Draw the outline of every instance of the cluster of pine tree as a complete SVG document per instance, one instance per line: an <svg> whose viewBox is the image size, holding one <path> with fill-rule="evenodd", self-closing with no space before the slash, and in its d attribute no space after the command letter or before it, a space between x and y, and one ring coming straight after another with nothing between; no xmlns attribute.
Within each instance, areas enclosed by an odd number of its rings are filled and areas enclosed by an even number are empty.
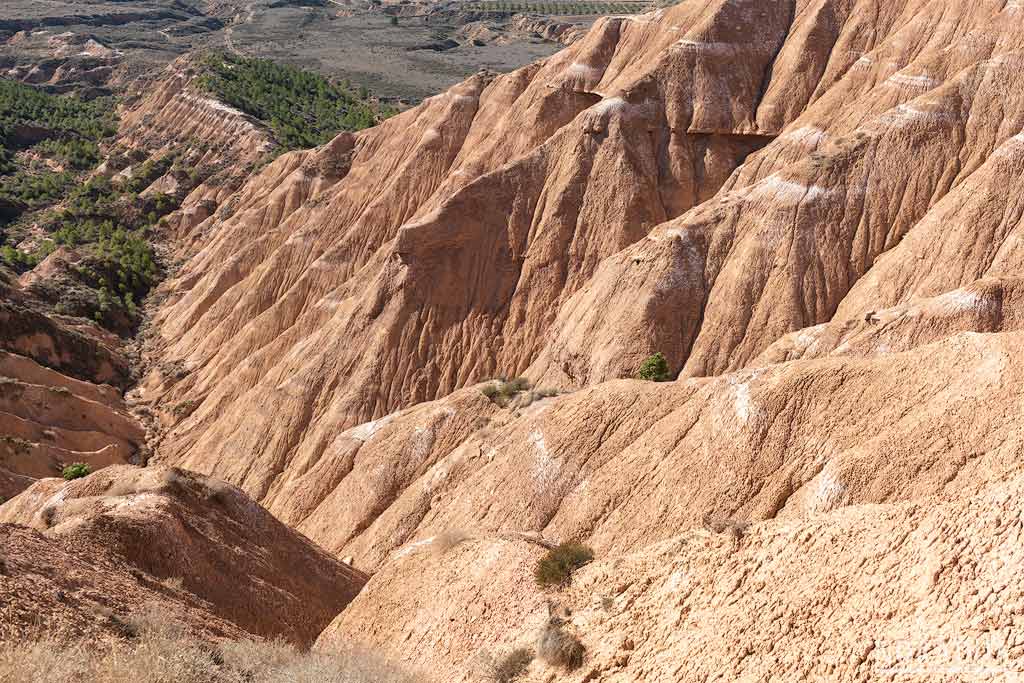
<svg viewBox="0 0 1024 683"><path fill-rule="evenodd" d="M342 131L354 131L369 127L391 112L375 108L367 100L367 94L363 90L361 99L343 86L331 82L322 75L264 59L248 58L217 52L206 56L207 72L200 78L200 84L220 100L266 123L274 132L281 146L287 150L313 147L325 143Z"/></svg>

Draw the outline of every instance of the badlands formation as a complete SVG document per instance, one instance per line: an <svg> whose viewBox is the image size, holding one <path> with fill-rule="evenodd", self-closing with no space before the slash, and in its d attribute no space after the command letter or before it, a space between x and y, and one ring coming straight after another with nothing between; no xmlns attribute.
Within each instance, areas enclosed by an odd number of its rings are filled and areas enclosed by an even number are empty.
<svg viewBox="0 0 1024 683"><path fill-rule="evenodd" d="M183 592L160 596L215 637L239 630L336 651L358 642L437 681L487 681L492 664L517 647L533 647L551 609L586 648L581 667L568 671L535 658L518 681L1015 681L1024 671L1024 518L1024 200L1024 5L1017 0L689 0L646 15L604 19L559 54L506 75L481 74L374 128L276 159L231 194L200 186L205 215L179 221L169 244L182 266L158 291L140 354L146 373L126 397L134 415L149 414L149 468L111 467L69 484L14 471L21 494L0 507L9 544L37 563L70 568L83 544L119 568L106 579L121 603L145 600L152 578L183 574ZM536 586L532 570L545 549L565 540L589 544L597 557L557 591ZM4 341L32 392L61 368ZM543 391L492 401L498 376L524 376ZM634 380L643 359L664 352L674 382ZM151 110L154 121L173 109L184 123L201 115L174 96ZM169 536L186 556L158 554L152 539ZM107 438L137 441L131 415ZM69 624L84 617L56 604L42 610ZM19 416L27 433L63 416ZM74 397L107 389L69 383ZM225 547L238 554L225 575ZM126 590L133 569L146 579ZM225 597L225 580L242 593Z"/></svg>

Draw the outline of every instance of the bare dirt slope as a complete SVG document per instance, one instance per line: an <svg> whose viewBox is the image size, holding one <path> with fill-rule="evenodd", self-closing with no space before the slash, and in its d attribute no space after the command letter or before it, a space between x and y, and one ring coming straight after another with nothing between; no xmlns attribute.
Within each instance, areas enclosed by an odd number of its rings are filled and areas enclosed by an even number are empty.
<svg viewBox="0 0 1024 683"><path fill-rule="evenodd" d="M665 682L699 680L760 681L935 681L1014 680L1020 675L1022 586L1014 566L1022 559L1019 475L979 493L898 505L849 507L835 512L748 527L739 536L696 529L629 555L597 561L575 573L571 588L558 594L540 592L532 583L531 562L540 554L528 543L488 538L467 541L441 554L422 544L385 566L321 637L317 646L335 650L353 637L367 638L384 652L438 672L445 681L480 681L517 646L535 650L552 602L565 622L563 629L581 640L588 653L582 666L572 673L535 658L519 681Z"/></svg>
<svg viewBox="0 0 1024 683"><path fill-rule="evenodd" d="M86 638L96 645L106 638L125 638L131 634L130 615L158 609L171 615L191 631L207 639L237 638L246 635L245 631L215 615L206 602L183 590L159 582L156 578L140 572L99 546L69 548L33 529L15 524L0 523L0 617L0 643L18 643L33 639L52 640Z"/></svg>
<svg viewBox="0 0 1024 683"><path fill-rule="evenodd" d="M332 557L270 515L234 487L167 467L109 467L71 483L54 478L40 481L0 508L0 522L35 528L53 545L70 553L82 548L132 569L144 586L166 581L180 584L164 590L173 596L186 595L202 601L206 610L254 635L308 645L361 588L367 577ZM5 546L5 554L11 558L16 549Z"/></svg>

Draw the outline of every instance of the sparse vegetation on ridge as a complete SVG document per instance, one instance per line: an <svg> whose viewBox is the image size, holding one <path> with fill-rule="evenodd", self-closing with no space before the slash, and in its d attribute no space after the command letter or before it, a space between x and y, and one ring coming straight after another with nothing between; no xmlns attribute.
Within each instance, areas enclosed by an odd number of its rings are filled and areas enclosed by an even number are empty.
<svg viewBox="0 0 1024 683"><path fill-rule="evenodd" d="M68 481L84 477L88 475L92 472L91 468L88 464L82 463L74 463L63 468L62 473L62 477Z"/></svg>
<svg viewBox="0 0 1024 683"><path fill-rule="evenodd" d="M533 389L529 380L523 377L519 377L509 380L504 377L499 377L484 384L480 389L481 393L497 405L502 407L525 408L535 401L540 399L558 395L559 391L552 389Z"/></svg>
<svg viewBox="0 0 1024 683"><path fill-rule="evenodd" d="M52 135L73 139L94 140L112 136L116 131L117 120L113 101L108 97L85 101L74 95L50 95L30 86L13 81L0 79L0 132L7 141L16 133L16 127L30 124L46 130Z"/></svg>
<svg viewBox="0 0 1024 683"><path fill-rule="evenodd" d="M315 147L328 141L341 131L355 131L375 125L380 119L392 113L390 109L376 108L369 103L365 94L360 98L342 86L333 83L320 74L264 59L248 58L222 52L213 52L204 59L207 72L198 80L201 86L222 101L266 123L273 130L284 150Z"/></svg>
<svg viewBox="0 0 1024 683"><path fill-rule="evenodd" d="M86 101L72 95L51 95L24 84L0 79L0 202L23 206L28 209L45 205L61 197L76 178L74 171L86 170L96 165L100 158L99 143L115 135L117 122L115 105L109 97ZM0 215L0 224L13 217ZM48 159L57 169L46 163Z"/></svg>

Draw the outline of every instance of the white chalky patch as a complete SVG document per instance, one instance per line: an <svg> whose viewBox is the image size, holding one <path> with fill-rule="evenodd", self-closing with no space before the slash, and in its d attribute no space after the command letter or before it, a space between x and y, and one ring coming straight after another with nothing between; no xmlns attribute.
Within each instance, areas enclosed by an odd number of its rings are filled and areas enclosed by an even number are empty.
<svg viewBox="0 0 1024 683"><path fill-rule="evenodd" d="M816 148L827 139L827 133L819 128L812 126L803 126L787 133L782 136L783 140L799 145L806 148Z"/></svg>
<svg viewBox="0 0 1024 683"><path fill-rule="evenodd" d="M395 414L391 414L378 419L361 424L351 428L344 433L351 438L357 439L365 442L371 439L377 432L388 424L393 418Z"/></svg>
<svg viewBox="0 0 1024 683"><path fill-rule="evenodd" d="M655 286L655 292L659 293L671 291L690 290L699 288L701 284L701 277L703 270L703 261L694 244L689 242L684 244L684 254L682 262L675 262L672 268L662 274Z"/></svg>
<svg viewBox="0 0 1024 683"><path fill-rule="evenodd" d="M684 586L688 586L690 583L690 578L689 573L682 569L681 569L674 572L663 585L665 590L669 595L678 593Z"/></svg>
<svg viewBox="0 0 1024 683"><path fill-rule="evenodd" d="M981 392L983 387L990 385L998 384L1003 376L1006 366L1006 359L1003 353L991 353L986 350L982 353L980 362L975 371L971 376L971 388L977 392Z"/></svg>
<svg viewBox="0 0 1024 683"><path fill-rule="evenodd" d="M746 378L741 380L739 377L730 377L729 382L733 391L733 408L737 418L745 425L751 418L756 415L758 410L751 397L750 388L750 383L756 379L759 375L761 371L753 371Z"/></svg>
<svg viewBox="0 0 1024 683"><path fill-rule="evenodd" d="M150 492L141 492L143 493L131 494L121 496L114 500L108 502L108 509L116 509L137 507L153 501L155 503L162 497L157 494Z"/></svg>
<svg viewBox="0 0 1024 683"><path fill-rule="evenodd" d="M846 491L846 487L839 479L829 472L824 471L817 477L817 484L808 505L809 510L813 512L824 512L832 510L841 503Z"/></svg>
<svg viewBox="0 0 1024 683"><path fill-rule="evenodd" d="M769 196L783 203L792 204L801 202L808 203L827 197L829 193L825 188L817 185L809 185L784 179L777 176L770 176L756 185L749 196L756 197Z"/></svg>
<svg viewBox="0 0 1024 683"><path fill-rule="evenodd" d="M818 343L820 334L825 330L826 326L823 324L801 330L797 335L795 342L797 347L804 353L812 351Z"/></svg>
<svg viewBox="0 0 1024 683"><path fill-rule="evenodd" d="M603 72L599 69L580 62L573 62L566 70L566 74L573 76L580 76L588 78L600 78Z"/></svg>
<svg viewBox="0 0 1024 683"><path fill-rule="evenodd" d="M393 557L397 559L408 555L418 549L431 544L435 541L436 536L431 536L431 537L409 544L398 551Z"/></svg>
<svg viewBox="0 0 1024 683"><path fill-rule="evenodd" d="M979 312L992 303L976 292L972 292L963 290L954 290L939 297L938 300L943 310L949 313L970 312Z"/></svg>
<svg viewBox="0 0 1024 683"><path fill-rule="evenodd" d="M185 95L184 99L197 103L215 110L245 118L246 115L239 110L216 100L209 98L200 97L192 95Z"/></svg>
<svg viewBox="0 0 1024 683"><path fill-rule="evenodd" d="M428 144L432 142L441 138L441 136L438 130L434 128L429 128L424 131L421 137L421 144Z"/></svg>
<svg viewBox="0 0 1024 683"><path fill-rule="evenodd" d="M891 76L886 80L886 84L893 86L901 87L918 90L930 90L940 85L940 81L938 81L925 75L920 75L900 74L898 73Z"/></svg>
<svg viewBox="0 0 1024 683"><path fill-rule="evenodd" d="M883 121L899 125L917 122L934 123L952 121L951 113L939 111L930 111L922 109L906 104L902 104L884 113L880 117Z"/></svg>
<svg viewBox="0 0 1024 683"><path fill-rule="evenodd" d="M1021 154L1024 149L1024 132L1009 138L996 149L992 156L1003 158L1008 157L1015 157Z"/></svg>
<svg viewBox="0 0 1024 683"><path fill-rule="evenodd" d="M540 490L546 490L555 484L562 464L550 455L545 439L539 429L535 429L529 434L528 439L535 451L535 458L533 476Z"/></svg>
<svg viewBox="0 0 1024 683"><path fill-rule="evenodd" d="M286 241L283 245L292 246L297 244L302 245L310 244L316 241L315 235L305 232L295 232Z"/></svg>
<svg viewBox="0 0 1024 683"><path fill-rule="evenodd" d="M424 490L427 494L431 494L447 480L450 472L447 461L442 461L430 470L424 484Z"/></svg>
<svg viewBox="0 0 1024 683"><path fill-rule="evenodd" d="M66 494L66 489L62 489L47 500L42 507L44 509L48 507L55 506L61 504L65 500Z"/></svg>
<svg viewBox="0 0 1024 683"><path fill-rule="evenodd" d="M742 383L736 387L736 394L734 402L734 406L737 417L745 423L749 420L752 407L750 396L749 383Z"/></svg>
<svg viewBox="0 0 1024 683"><path fill-rule="evenodd" d="M538 453L546 457L549 457L549 452L543 435L539 429L535 429L529 434L528 439L532 446L536 449Z"/></svg>
<svg viewBox="0 0 1024 683"><path fill-rule="evenodd" d="M702 54L718 56L725 56L733 54L737 50L737 46L731 43L719 42L698 41L690 39L681 39L673 45L684 52L698 54Z"/></svg>
<svg viewBox="0 0 1024 683"><path fill-rule="evenodd" d="M590 110L596 113L601 114L624 110L628 105L624 99L620 97L611 97L603 100L592 106Z"/></svg>
<svg viewBox="0 0 1024 683"><path fill-rule="evenodd" d="M423 459L430 451L433 447L435 439L435 433L433 427L415 427L409 441L410 455L414 461Z"/></svg>

